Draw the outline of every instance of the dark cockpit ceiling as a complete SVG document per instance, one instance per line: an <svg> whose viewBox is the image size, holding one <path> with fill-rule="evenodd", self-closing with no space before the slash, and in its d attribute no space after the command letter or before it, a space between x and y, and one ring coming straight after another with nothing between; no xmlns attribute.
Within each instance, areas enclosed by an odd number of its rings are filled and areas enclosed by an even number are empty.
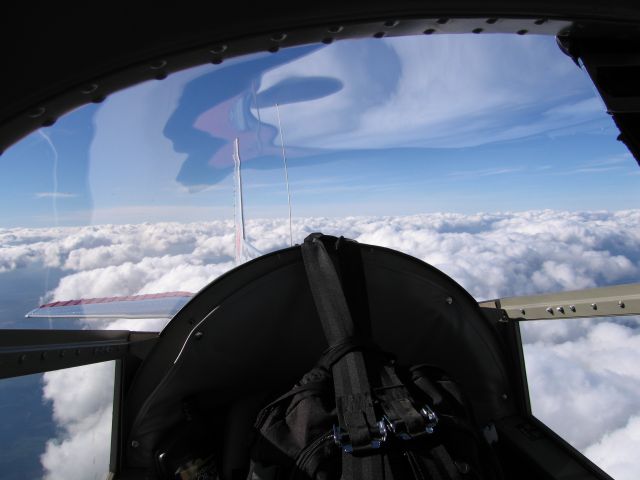
<svg viewBox="0 0 640 480"><path fill-rule="evenodd" d="M359 1L286 4L282 2L219 2L208 8L198 6L164 7L148 2L134 7L90 6L71 8L49 3L19 7L4 12L0 35L3 60L0 94L0 153L33 130L53 123L63 114L86 103L102 101L111 93L146 80L164 78L173 72L199 64L220 62L237 55L259 51L276 51L282 47L307 43L330 42L353 37L378 37L412 34L461 33L503 33L560 35L563 50L584 62L622 133L621 138L638 159L640 94L636 93L639 68L634 53L640 49L640 5L632 0L620 0L603 3L597 0L523 0L516 2L502 0L406 1Z"/></svg>

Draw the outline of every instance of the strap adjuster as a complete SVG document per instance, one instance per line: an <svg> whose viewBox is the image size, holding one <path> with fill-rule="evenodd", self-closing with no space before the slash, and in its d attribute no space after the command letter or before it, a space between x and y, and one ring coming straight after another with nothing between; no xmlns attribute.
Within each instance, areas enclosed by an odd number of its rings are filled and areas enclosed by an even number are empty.
<svg viewBox="0 0 640 480"><path fill-rule="evenodd" d="M354 450L353 445L351 444L349 432L334 423L332 436L333 436L334 443L342 449L344 453L352 454ZM377 435L372 438L371 441L370 448L374 450L381 448L383 444L387 439L388 431L384 420L379 420L376 425L378 429Z"/></svg>
<svg viewBox="0 0 640 480"><path fill-rule="evenodd" d="M387 427L387 430L393 433L395 437L401 440L410 440L422 435L419 432L418 435L412 435L407 431L404 423L400 421L393 422L386 414L383 419ZM427 405L419 410L420 415L424 418L425 422L424 429L424 433L429 434L433 434L436 426L438 422L438 418L435 412Z"/></svg>

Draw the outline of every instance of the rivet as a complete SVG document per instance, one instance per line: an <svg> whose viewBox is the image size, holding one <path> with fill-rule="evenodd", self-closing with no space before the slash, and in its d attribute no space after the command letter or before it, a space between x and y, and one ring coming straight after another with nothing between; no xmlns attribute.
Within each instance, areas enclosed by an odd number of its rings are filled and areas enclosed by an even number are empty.
<svg viewBox="0 0 640 480"><path fill-rule="evenodd" d="M508 395L505 393L504 392L501 396L501 397L503 400L507 400L508 399Z"/></svg>
<svg viewBox="0 0 640 480"><path fill-rule="evenodd" d="M453 298L449 296L447 298L446 296L445 302L450 305L453 303Z"/></svg>
<svg viewBox="0 0 640 480"><path fill-rule="evenodd" d="M23 363L26 359L27 358L26 354L22 354L21 356L20 354L19 360L18 358L19 363Z"/></svg>
<svg viewBox="0 0 640 480"><path fill-rule="evenodd" d="M322 43L327 44L327 45L332 43L334 40L333 38L329 37L322 39Z"/></svg>
<svg viewBox="0 0 640 480"><path fill-rule="evenodd" d="M431 28L427 29L423 32L426 35L430 35L434 33L435 31L435 29Z"/></svg>
<svg viewBox="0 0 640 480"><path fill-rule="evenodd" d="M618 306L621 308L625 308L625 304L621 299L618 303Z"/></svg>
<svg viewBox="0 0 640 480"><path fill-rule="evenodd" d="M591 307L593 310L597 310L598 306L597 308L597 304L593 303L592 302Z"/></svg>
<svg viewBox="0 0 640 480"><path fill-rule="evenodd" d="M150 64L150 68L153 70L158 70L164 68L167 64L166 60L156 60Z"/></svg>
<svg viewBox="0 0 640 480"><path fill-rule="evenodd" d="M41 355L41 359L44 360L45 360L47 356L47 352L42 352Z"/></svg>
<svg viewBox="0 0 640 480"><path fill-rule="evenodd" d="M545 18L540 18L542 19L538 19L533 23L536 25L541 25L547 22L547 19Z"/></svg>
<svg viewBox="0 0 640 480"><path fill-rule="evenodd" d="M482 28L476 28L472 30L472 33L477 34L478 34L484 31L483 30Z"/></svg>
<svg viewBox="0 0 640 480"><path fill-rule="evenodd" d="M569 308L572 312L576 312L576 309L575 305L570 305Z"/></svg>
<svg viewBox="0 0 640 480"><path fill-rule="evenodd" d="M344 28L343 26L339 25L334 25L336 26L332 26L327 29L328 32L331 33L335 34L341 32Z"/></svg>
<svg viewBox="0 0 640 480"><path fill-rule="evenodd" d="M287 37L287 34L282 32L274 34L271 36L271 40L275 42L280 42L284 41Z"/></svg>
<svg viewBox="0 0 640 480"><path fill-rule="evenodd" d="M397 20L388 20L383 23L383 25L387 28L392 28L396 27L399 23L399 21Z"/></svg>
<svg viewBox="0 0 640 480"><path fill-rule="evenodd" d="M195 333L194 336L195 339L198 340L202 339L204 334L203 333L202 331L199 331Z"/></svg>
<svg viewBox="0 0 640 480"><path fill-rule="evenodd" d="M520 311L521 315L525 315L525 313L526 313L524 308L521 308Z"/></svg>
<svg viewBox="0 0 640 480"><path fill-rule="evenodd" d="M106 98L106 96L104 95L98 95L94 97L91 100L92 103L102 103Z"/></svg>
<svg viewBox="0 0 640 480"><path fill-rule="evenodd" d="M41 106L34 109L29 112L28 115L31 118L37 118L43 115L46 111L45 107L43 107Z"/></svg>
<svg viewBox="0 0 640 480"><path fill-rule="evenodd" d="M448 23L449 19L447 18L439 18L437 21L438 24L444 24Z"/></svg>
<svg viewBox="0 0 640 480"><path fill-rule="evenodd" d="M220 57L214 57L211 61L212 64L221 64L223 61L224 60Z"/></svg>
<svg viewBox="0 0 640 480"><path fill-rule="evenodd" d="M378 32L373 35L376 38L383 38L386 34L386 32Z"/></svg>
<svg viewBox="0 0 640 480"><path fill-rule="evenodd" d="M546 312L552 315L554 314L553 309L551 307L547 307L546 310Z"/></svg>
<svg viewBox="0 0 640 480"><path fill-rule="evenodd" d="M560 313L564 314L565 312L564 308L561 306L557 307L556 310Z"/></svg>
<svg viewBox="0 0 640 480"><path fill-rule="evenodd" d="M524 29L522 29L515 32L519 35L526 35L524 34L528 33L528 30Z"/></svg>
<svg viewBox="0 0 640 480"><path fill-rule="evenodd" d="M46 118L42 123L43 128L44 127L48 127L53 125L56 123L56 119L51 117L48 118Z"/></svg>
<svg viewBox="0 0 640 480"><path fill-rule="evenodd" d="M141 445L140 444L137 440L132 440L131 443L131 447L133 448L137 448Z"/></svg>
<svg viewBox="0 0 640 480"><path fill-rule="evenodd" d="M61 350L59 353L60 358L61 358L65 357L66 353L65 350Z"/></svg>
<svg viewBox="0 0 640 480"><path fill-rule="evenodd" d="M226 44L219 44L221 45L217 45L210 49L210 52L215 55L218 55L226 51L228 47Z"/></svg>
<svg viewBox="0 0 640 480"><path fill-rule="evenodd" d="M159 72L153 77L157 80L163 80L167 78L167 73L165 72Z"/></svg>
<svg viewBox="0 0 640 480"><path fill-rule="evenodd" d="M486 21L487 24L493 24L497 23L498 19L496 18L488 18Z"/></svg>
<svg viewBox="0 0 640 480"><path fill-rule="evenodd" d="M76 349L75 351L75 355L78 356L81 354L80 349Z"/></svg>
<svg viewBox="0 0 640 480"><path fill-rule="evenodd" d="M98 85L94 83L90 84L89 84L81 88L81 93L86 94L90 94L94 92L98 89Z"/></svg>
<svg viewBox="0 0 640 480"><path fill-rule="evenodd" d="M280 47L276 45L273 46L269 48L268 49L269 52L274 53L278 52Z"/></svg>

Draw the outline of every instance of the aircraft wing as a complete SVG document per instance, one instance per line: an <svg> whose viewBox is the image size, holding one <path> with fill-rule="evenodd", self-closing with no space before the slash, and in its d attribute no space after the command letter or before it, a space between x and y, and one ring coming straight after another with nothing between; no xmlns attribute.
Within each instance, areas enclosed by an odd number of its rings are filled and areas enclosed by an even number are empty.
<svg viewBox="0 0 640 480"><path fill-rule="evenodd" d="M107 297L53 302L42 305L26 314L26 318L110 318L119 319L123 318L144 319L172 318L195 294L188 292L168 292L166 293L137 295L131 296Z"/></svg>
<svg viewBox="0 0 640 480"><path fill-rule="evenodd" d="M127 296L94 298L52 302L42 305L26 313L25 318L93 318L120 319L124 318L133 319L171 319L195 294L188 292L168 292L164 293ZM234 144L234 192L235 256L236 264L240 264L262 255L262 253L247 241L245 231L241 169L241 159L239 149L239 139L236 137Z"/></svg>

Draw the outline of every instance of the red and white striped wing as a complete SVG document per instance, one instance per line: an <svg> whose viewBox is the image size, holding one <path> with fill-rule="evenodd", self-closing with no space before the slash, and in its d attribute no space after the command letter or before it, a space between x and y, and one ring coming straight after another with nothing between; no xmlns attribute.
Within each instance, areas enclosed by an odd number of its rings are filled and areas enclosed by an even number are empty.
<svg viewBox="0 0 640 480"><path fill-rule="evenodd" d="M188 292L168 292L166 293L108 297L60 301L45 304L27 313L26 318L112 318L116 319L125 318L145 319L172 318L195 294Z"/></svg>

